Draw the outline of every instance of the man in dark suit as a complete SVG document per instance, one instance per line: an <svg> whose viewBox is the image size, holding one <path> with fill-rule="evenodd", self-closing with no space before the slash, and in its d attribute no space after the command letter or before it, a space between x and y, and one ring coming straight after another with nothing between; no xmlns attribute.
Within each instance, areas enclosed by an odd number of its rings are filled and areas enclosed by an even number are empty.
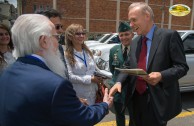
<svg viewBox="0 0 194 126"><path fill-rule="evenodd" d="M185 75L189 69L186 60L182 41L177 31L162 29L158 28L154 23L154 17L152 9L144 2L139 2L133 3L129 6L129 11L128 16L130 23L130 25L133 29L140 36L135 39L131 44L130 57L130 68L140 68L146 71L148 74L140 77L136 76L130 76L130 81L128 85L127 100L128 105L132 108L132 116L131 116L133 124L129 126L167 126L167 121L173 118L180 113L182 109L180 92L178 80ZM111 90L109 95L113 95L115 91L121 91L121 83L127 78L127 74L122 74L118 78L117 82Z"/></svg>
<svg viewBox="0 0 194 126"><path fill-rule="evenodd" d="M113 76L112 79L109 84L112 86L116 83L116 80L119 73L119 71L115 70L116 66L118 68L122 68L126 66L125 62L128 61L130 48L130 44L134 35L132 31L132 29L127 22L121 21L118 30L119 34L119 38L121 42L121 44L115 46L110 49L109 60L109 67L111 72ZM116 93L114 96L114 107L115 111L116 119L117 126L125 126L125 113L126 112L122 111L122 107L124 103L126 92L126 86L122 88L122 92L120 93Z"/></svg>
<svg viewBox="0 0 194 126"><path fill-rule="evenodd" d="M46 17L42 15L36 14L26 14L18 17L13 26L11 30L12 32L12 37L15 49L14 50L14 56L17 57L17 61L3 72L0 78L0 125L3 126L69 126L92 126L99 122L108 112L108 108L112 105L113 98L108 96L108 89L105 90L104 102L90 106L86 106L82 104L76 96L71 83L67 80L63 78L65 69L64 64L60 57L60 54L58 48L58 41L59 37L56 32L54 24Z"/></svg>

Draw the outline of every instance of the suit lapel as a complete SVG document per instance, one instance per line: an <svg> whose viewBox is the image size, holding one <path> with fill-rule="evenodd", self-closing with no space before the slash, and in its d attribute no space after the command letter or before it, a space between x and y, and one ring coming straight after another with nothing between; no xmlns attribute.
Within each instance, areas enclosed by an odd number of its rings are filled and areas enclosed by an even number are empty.
<svg viewBox="0 0 194 126"><path fill-rule="evenodd" d="M156 26L153 36L153 38L151 44L149 56L148 61L147 68L147 72L148 70L150 65L152 61L157 49L159 44L161 42L161 38L160 34L159 36L160 32Z"/></svg>

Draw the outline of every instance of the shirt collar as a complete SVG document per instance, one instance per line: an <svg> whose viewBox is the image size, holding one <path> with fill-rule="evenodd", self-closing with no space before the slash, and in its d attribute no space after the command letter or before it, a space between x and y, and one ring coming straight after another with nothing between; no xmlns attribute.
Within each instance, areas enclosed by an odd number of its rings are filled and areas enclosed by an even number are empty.
<svg viewBox="0 0 194 126"><path fill-rule="evenodd" d="M122 44L122 51L124 51L125 47L122 43L121 46ZM127 49L129 52L130 48L130 45L126 47L129 49Z"/></svg>
<svg viewBox="0 0 194 126"><path fill-rule="evenodd" d="M37 58L46 64L46 62L44 58L36 54L34 54L30 55Z"/></svg>
<svg viewBox="0 0 194 126"><path fill-rule="evenodd" d="M153 34L156 27L155 23L150 30L146 35L146 37L150 40L154 39L153 38Z"/></svg>

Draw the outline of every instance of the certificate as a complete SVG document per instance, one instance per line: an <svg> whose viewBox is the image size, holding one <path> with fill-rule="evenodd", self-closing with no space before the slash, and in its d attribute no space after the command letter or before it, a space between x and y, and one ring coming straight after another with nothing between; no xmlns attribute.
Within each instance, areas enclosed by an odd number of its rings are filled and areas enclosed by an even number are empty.
<svg viewBox="0 0 194 126"><path fill-rule="evenodd" d="M119 68L115 68L115 70L117 70L123 73L127 73L131 75L135 75L139 76L143 75L147 75L147 72L142 69L136 68L138 69L125 69Z"/></svg>

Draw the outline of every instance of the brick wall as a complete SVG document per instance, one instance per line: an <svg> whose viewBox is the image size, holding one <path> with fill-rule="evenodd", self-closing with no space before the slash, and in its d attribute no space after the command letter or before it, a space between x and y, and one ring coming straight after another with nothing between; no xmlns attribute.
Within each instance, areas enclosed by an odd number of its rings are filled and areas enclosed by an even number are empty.
<svg viewBox="0 0 194 126"><path fill-rule="evenodd" d="M90 32L115 32L116 30L116 11L117 1L115 0L90 0L89 29ZM57 0L57 10L62 13L63 18L62 22L64 25L64 29L69 25L72 23L77 23L82 24L85 28L86 26L86 0ZM155 19L155 23L159 26L157 27L161 27L162 16L162 12L163 10L165 14L164 21L164 28L168 28L169 18L169 12L168 10L170 6L170 0L165 0L165 4L163 4L163 0L149 0L149 4L153 10L154 11ZM178 17L172 16L172 20L171 29L177 29L175 30L186 29L190 29L191 19L191 13L186 16L182 17ZM23 6L23 13L33 13L34 9L34 5L37 5L37 7L44 6L44 7L48 6L52 7L52 4L53 0L25 0L25 6ZM144 1L146 0L121 0L120 11L120 20L128 20L127 18L128 10L128 6L133 2ZM173 0L173 4L177 4L180 3L185 4L192 8L192 4L193 0Z"/></svg>

